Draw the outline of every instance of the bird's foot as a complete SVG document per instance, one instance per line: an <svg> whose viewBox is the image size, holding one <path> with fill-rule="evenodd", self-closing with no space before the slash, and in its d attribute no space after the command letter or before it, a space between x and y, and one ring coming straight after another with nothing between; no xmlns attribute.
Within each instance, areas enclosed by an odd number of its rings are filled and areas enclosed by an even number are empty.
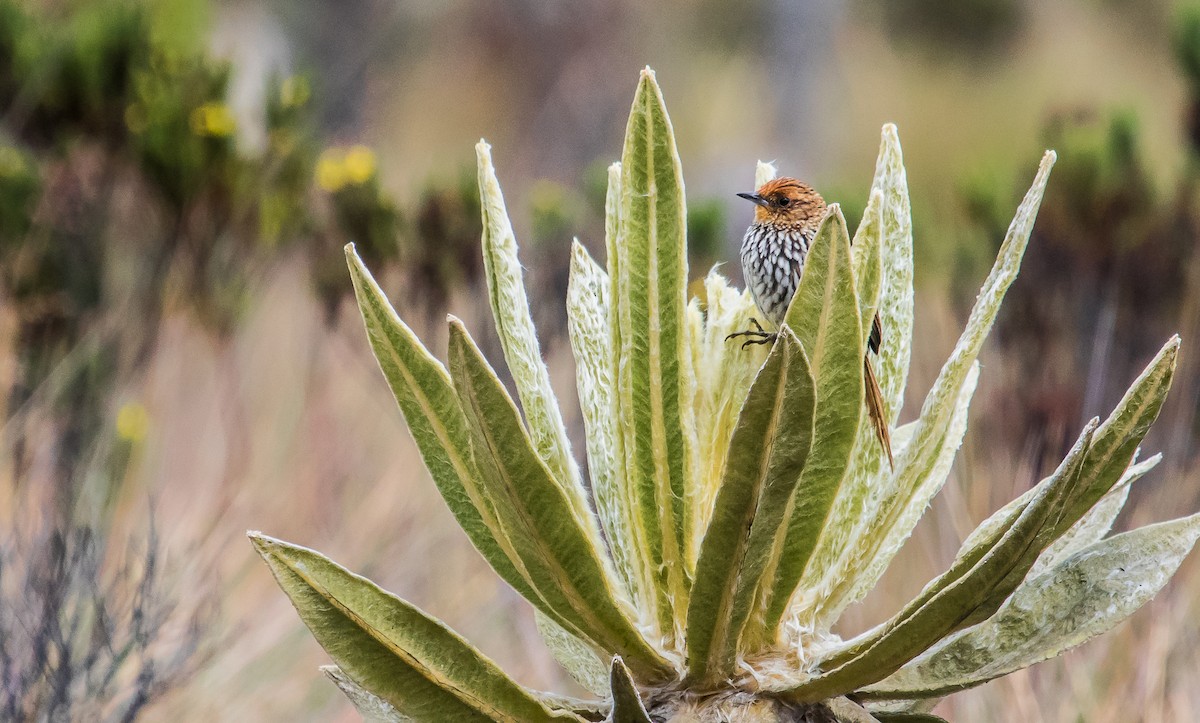
<svg viewBox="0 0 1200 723"><path fill-rule="evenodd" d="M751 345L771 344L778 338L778 333L765 331L756 319L751 318L750 323L755 328L730 334L726 337L726 341L740 337L749 337L741 345L742 350Z"/></svg>

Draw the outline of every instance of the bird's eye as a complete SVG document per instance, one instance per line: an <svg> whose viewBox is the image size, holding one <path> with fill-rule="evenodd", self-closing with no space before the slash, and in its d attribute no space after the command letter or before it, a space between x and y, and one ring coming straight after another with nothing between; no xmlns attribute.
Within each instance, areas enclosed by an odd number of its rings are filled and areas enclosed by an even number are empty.
<svg viewBox="0 0 1200 723"><path fill-rule="evenodd" d="M786 207L790 204L790 199L786 197L782 197L777 202L780 207Z"/></svg>

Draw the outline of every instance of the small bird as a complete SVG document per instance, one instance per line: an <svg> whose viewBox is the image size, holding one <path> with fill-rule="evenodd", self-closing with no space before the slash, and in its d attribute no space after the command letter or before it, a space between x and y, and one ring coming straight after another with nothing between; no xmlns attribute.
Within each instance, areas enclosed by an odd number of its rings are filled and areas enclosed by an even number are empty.
<svg viewBox="0 0 1200 723"><path fill-rule="evenodd" d="M758 308L768 321L777 328L783 323L788 307L797 289L810 245L826 212L826 203L820 194L808 184L793 178L783 177L765 183L754 193L736 194L756 204L754 219L744 235L741 247L741 257L745 279ZM884 402L870 359L870 353L878 354L882 340L882 325L876 313L868 340L868 352L863 361L868 412L878 438L887 455L890 466L894 464ZM773 343L778 333L764 330L756 319L750 319L754 329L733 334L726 338L749 337L742 345Z"/></svg>

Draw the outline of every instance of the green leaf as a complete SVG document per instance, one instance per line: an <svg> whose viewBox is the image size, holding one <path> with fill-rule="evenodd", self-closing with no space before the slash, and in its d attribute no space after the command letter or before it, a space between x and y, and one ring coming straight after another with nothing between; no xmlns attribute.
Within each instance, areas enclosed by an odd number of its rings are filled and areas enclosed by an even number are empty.
<svg viewBox="0 0 1200 723"><path fill-rule="evenodd" d="M491 498L495 501L497 518L528 575L532 587L545 603L543 610L569 631L608 653L621 653L644 679L657 680L672 674L671 666L645 640L631 620L627 604L615 594L603 557L584 529L570 501L533 448L522 427L516 406L459 321L451 320L449 352L451 376L473 435L475 458Z"/></svg>
<svg viewBox="0 0 1200 723"><path fill-rule="evenodd" d="M804 597L795 605L798 616L812 618L814 598L818 599L824 590L822 582L836 565L856 531L866 500L872 489L879 486L878 477L887 465L886 454L871 423L862 423L859 428L852 453L848 477L837 497L827 533L822 536L813 555L813 562L802 577L798 587ZM860 318L864 335L864 349L870 335L874 318L879 307L882 278L883 192L877 189L872 192L852 245L852 262L857 283ZM879 359L871 358L872 367L878 367ZM894 451L901 449L893 438ZM885 414L885 419L891 420L891 414Z"/></svg>
<svg viewBox="0 0 1200 723"><path fill-rule="evenodd" d="M502 533L491 502L480 485L480 476L471 451L470 434L464 414L446 369L421 343L414 333L399 317L355 251L353 244L348 244L345 251L358 303L372 349L403 414L424 462L447 505L470 540L496 572L520 594L535 604L538 599L522 571L513 562L517 556Z"/></svg>
<svg viewBox="0 0 1200 723"><path fill-rule="evenodd" d="M686 217L682 176L673 133L653 72L646 68L642 74L629 119L621 165L621 201L617 243L611 258L620 277L617 296L619 333L613 335L619 346L614 349L626 461L625 485L635 513L634 537L626 542L639 556L643 579L638 588L653 592L652 609L662 634L678 638L688 599L693 563L690 494L695 459L693 406L695 386L686 320Z"/></svg>
<svg viewBox="0 0 1200 723"><path fill-rule="evenodd" d="M551 712L526 690L506 676L499 667L439 621L316 552L253 532L249 537L310 631L347 677L395 709L400 715L423 721L534 721L579 720L573 715Z"/></svg>
<svg viewBox="0 0 1200 723"><path fill-rule="evenodd" d="M766 570L774 565L782 547L785 513L809 454L813 436L814 387L807 361L795 335L784 325L778 339L750 389L733 434L722 483L711 521L702 543L687 618L687 670L692 681L712 682L727 679L733 672L741 631L749 618L755 593Z"/></svg>
<svg viewBox="0 0 1200 723"><path fill-rule="evenodd" d="M752 647L772 644L781 619L822 535L829 534L833 503L846 478L849 459L863 414L864 384L862 365L864 351L849 237L841 210L835 205L831 206L811 245L801 279L786 316L786 324L794 330L808 358L816 388L815 433L811 451L787 512L787 528L783 547L760 589L756 613L747 632L747 644Z"/></svg>
<svg viewBox="0 0 1200 723"><path fill-rule="evenodd" d="M481 140L476 146L483 229L482 244L485 276L496 330L523 407L530 435L538 454L569 498L587 534L599 543L599 531L594 523L556 398L550 383L548 370L542 358L526 295L516 241L491 159L490 146Z"/></svg>
<svg viewBox="0 0 1200 723"><path fill-rule="evenodd" d="M1080 550L1102 539L1107 535L1126 502L1133 482L1155 467L1163 458L1159 453L1141 463L1131 465L1110 492L1106 495L1085 515L1043 552L1028 575L1035 576L1056 565Z"/></svg>
<svg viewBox="0 0 1200 723"><path fill-rule="evenodd" d="M942 642L886 679L859 692L865 696L886 698L938 696L978 685L1058 655L1104 633L1152 598L1169 580L1200 537L1200 514L1181 519L1147 526L1091 544L1021 585L993 617Z"/></svg>
<svg viewBox="0 0 1200 723"><path fill-rule="evenodd" d="M926 476L938 453L954 415L957 399L993 323L1006 291L1016 277L1055 157L1049 150L1043 158L1033 183L1017 210L991 271L970 314L966 327L926 398L911 441L896 461L896 467L888 483L879 485L865 503L858 530L841 561L826 579L830 592L828 598L819 604L825 619L835 619L845 607L861 599L877 582L919 519L910 512L924 503L918 503ZM885 280L883 309L887 308L887 284ZM885 353L883 369L889 364Z"/></svg>
<svg viewBox="0 0 1200 723"><path fill-rule="evenodd" d="M613 660L611 668L610 686L613 694L613 706L610 718L611 723L652 723L635 686L629 671L625 666L621 658L617 655Z"/></svg>
<svg viewBox="0 0 1200 723"><path fill-rule="evenodd" d="M612 411L616 402L609 352L611 341L609 322L610 304L608 276L577 240L573 244L568 288L567 307L568 329L575 361L578 395L584 423L590 476L598 512L615 566L627 590L632 590L637 583L637 572L627 547L619 542L632 538L630 511L622 498L618 480L623 464L618 441L620 430ZM609 672L602 667L605 679Z"/></svg>
<svg viewBox="0 0 1200 723"><path fill-rule="evenodd" d="M603 662L588 644L571 633L535 608L535 623L541 637L554 656L555 660L584 688L595 695L606 697L609 695L608 682L608 672Z"/></svg>
<svg viewBox="0 0 1200 723"><path fill-rule="evenodd" d="M336 666L321 666L320 670L347 696L366 723L414 723L412 718L402 715L392 706L382 699L358 685Z"/></svg>
<svg viewBox="0 0 1200 723"><path fill-rule="evenodd" d="M1174 372L1180 339L1176 336L1168 341L1133 384L1096 433L1092 447L1081 474L1084 484L1056 524L1044 531L1039 549L1044 549L1064 534L1121 480L1142 440L1157 417L1168 392ZM978 544L978 538L1016 514L1016 510L1025 504L1035 492L1031 490L1000 510L982 524L963 544L964 551ZM994 611L1004 600L996 595L980 611ZM1011 589L1019 584L1018 580L1008 580L1004 588ZM984 618L978 616L967 622L979 622ZM1045 479L1038 487L1049 483Z"/></svg>
<svg viewBox="0 0 1200 723"><path fill-rule="evenodd" d="M1044 528L1055 524L1066 503L1079 486L1080 474L1099 420L1094 418L1087 426L1070 452L1053 475L1051 484L1042 487L998 541L977 560L958 560L948 572L933 581L911 602L888 622L852 641L844 652L833 655L820 663L825 672L785 694L801 702L811 702L830 696L844 694L887 677L948 634L986 602L989 596L1016 570L1023 576L1032 565L1041 549L1033 549Z"/></svg>

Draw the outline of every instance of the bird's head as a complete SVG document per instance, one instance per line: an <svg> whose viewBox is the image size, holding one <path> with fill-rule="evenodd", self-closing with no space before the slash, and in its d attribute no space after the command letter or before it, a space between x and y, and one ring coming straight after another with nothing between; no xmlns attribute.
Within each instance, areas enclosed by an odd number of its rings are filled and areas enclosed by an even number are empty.
<svg viewBox="0 0 1200 723"><path fill-rule="evenodd" d="M826 204L820 194L808 184L790 177L783 177L769 181L761 186L754 194L738 193L739 197L749 200L756 204L754 224L767 223L777 225L817 225L825 214Z"/></svg>

